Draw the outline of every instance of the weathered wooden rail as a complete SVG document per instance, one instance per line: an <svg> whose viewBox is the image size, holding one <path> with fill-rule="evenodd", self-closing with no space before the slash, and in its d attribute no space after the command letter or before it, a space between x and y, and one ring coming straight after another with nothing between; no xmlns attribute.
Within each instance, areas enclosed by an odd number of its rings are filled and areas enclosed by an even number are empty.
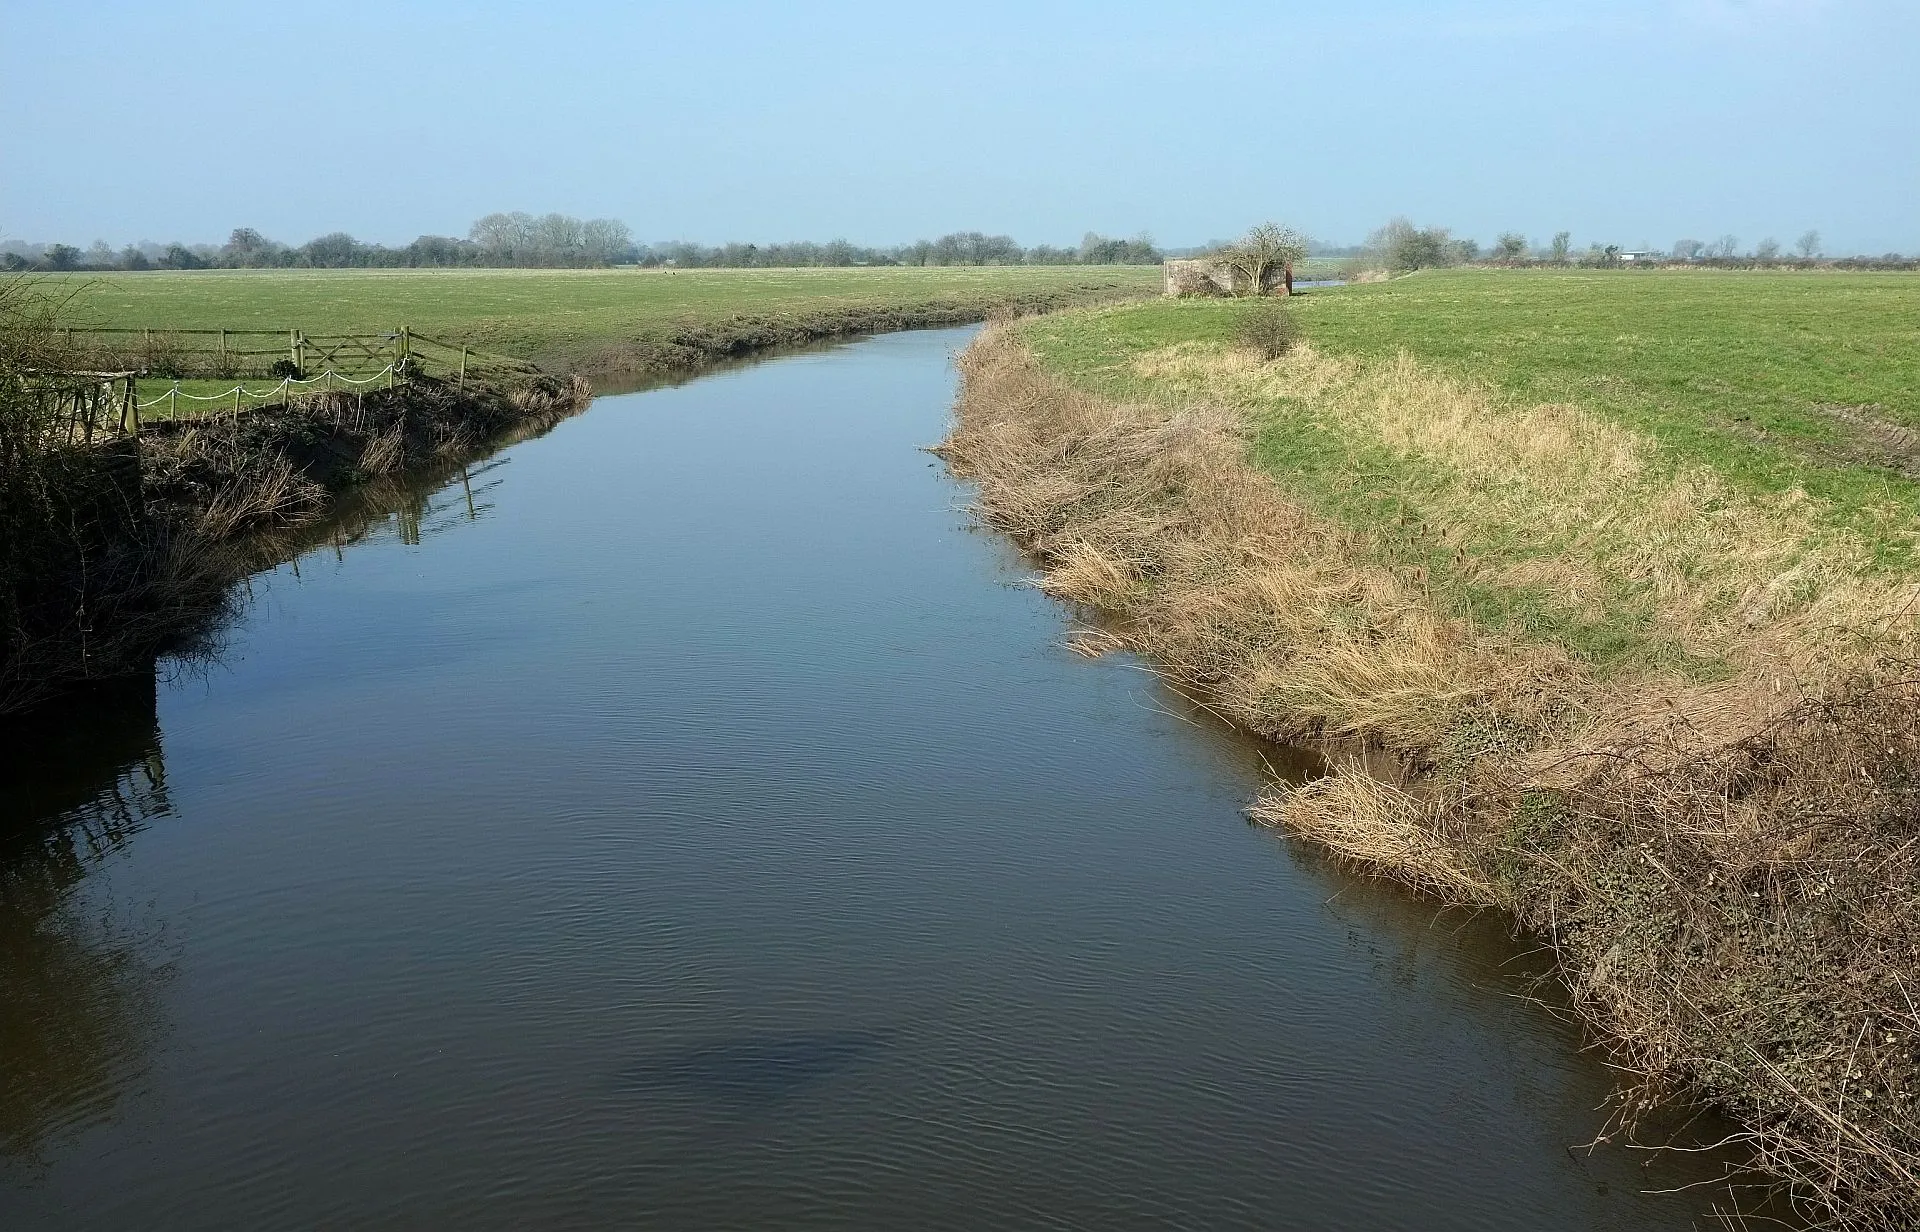
<svg viewBox="0 0 1920 1232"><path fill-rule="evenodd" d="M61 371L22 373L17 379L36 407L30 419L52 442L63 445L90 445L99 440L138 432L137 372L129 371Z"/></svg>

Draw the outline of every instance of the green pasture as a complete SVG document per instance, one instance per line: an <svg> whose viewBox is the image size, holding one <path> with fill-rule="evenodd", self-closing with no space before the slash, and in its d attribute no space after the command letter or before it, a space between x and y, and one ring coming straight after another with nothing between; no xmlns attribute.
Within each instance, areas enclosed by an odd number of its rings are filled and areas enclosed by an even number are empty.
<svg viewBox="0 0 1920 1232"><path fill-rule="evenodd" d="M1491 391L1502 406L1576 405L1657 441L1655 462L1669 473L1704 464L1741 492L1799 500L1827 533L1858 537L1880 570L1908 574L1920 553L1920 436L1905 426L1920 427L1920 276L1844 273L1448 271L1380 283L1311 290L1287 306L1316 350L1373 362L1408 352L1422 364ZM1607 587L1602 612L1575 616L1556 610L1553 596L1519 589L1498 592L1470 580L1479 565L1517 564L1570 552L1602 574L1625 573L1634 543L1547 543L1521 522L1459 548L1418 540L1405 528L1440 523L1428 502L1459 488L1456 478L1381 440L1351 436L1335 427L1307 398L1282 397L1253 409L1254 457L1297 498L1369 539L1395 566L1417 567L1474 618L1552 638L1599 664L1677 655L1648 624L1653 599L1634 583ZM1184 342L1233 347L1244 317L1271 300L1158 300L1038 319L1023 334L1044 364L1079 384L1113 396L1176 401L1193 395L1138 372L1135 359ZM1716 665L1696 662L1686 667L1710 674Z"/></svg>
<svg viewBox="0 0 1920 1232"><path fill-rule="evenodd" d="M1835 421L1819 407L1872 406L1877 414L1920 428L1920 277L1903 273L1692 271L1601 271L1579 272L1466 270L1427 272L1393 282L1315 291L1300 304L1312 338L1331 349L1377 355L1404 349L1533 402L1576 401L1678 443L1694 432L1710 437L1765 435L1814 444L1834 441Z"/></svg>
<svg viewBox="0 0 1920 1232"><path fill-rule="evenodd" d="M597 354L680 330L718 330L742 319L779 321L864 312L911 312L931 307L985 311L1055 305L1089 298L1155 291L1162 277L1157 267L1028 267L1020 266L734 270L225 270L87 274L49 280L50 289L71 296L65 317L70 324L139 329L302 329L311 334L364 332L407 326L424 334L557 367L592 366Z"/></svg>
<svg viewBox="0 0 1920 1232"><path fill-rule="evenodd" d="M1702 461L1750 492L1805 491L1901 563L1911 559L1920 486L1899 472L1920 469L1920 441L1912 442L1913 458L1898 458L1903 428L1920 429L1920 275L1840 272L1431 270L1390 282L1312 289L1288 302L1309 341L1324 350L1380 359L1401 351L1521 402L1578 404L1658 440L1675 466ZM1077 378L1122 394L1144 392L1125 367L1133 355L1181 341L1230 340L1248 301L1157 301L1050 320L1029 332L1042 355ZM1878 425L1877 440L1861 440L1861 424Z"/></svg>

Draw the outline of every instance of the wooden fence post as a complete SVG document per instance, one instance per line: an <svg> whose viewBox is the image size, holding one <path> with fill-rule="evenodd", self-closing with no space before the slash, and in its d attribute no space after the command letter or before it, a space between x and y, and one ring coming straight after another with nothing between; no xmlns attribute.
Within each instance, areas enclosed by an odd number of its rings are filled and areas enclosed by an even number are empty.
<svg viewBox="0 0 1920 1232"><path fill-rule="evenodd" d="M464 393L464 384L468 358L468 348L462 345L458 378L458 390Z"/></svg>

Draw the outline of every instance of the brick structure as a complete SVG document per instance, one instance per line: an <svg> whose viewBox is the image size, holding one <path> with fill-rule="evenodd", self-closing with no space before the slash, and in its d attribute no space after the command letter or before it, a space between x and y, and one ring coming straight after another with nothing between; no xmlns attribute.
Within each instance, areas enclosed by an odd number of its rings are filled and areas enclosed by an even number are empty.
<svg viewBox="0 0 1920 1232"><path fill-rule="evenodd" d="M1184 259L1168 259L1163 262L1163 296L1168 297L1212 297L1238 295L1246 293L1246 275L1215 256ZM1270 294L1278 290L1290 296L1292 289L1292 268L1287 266L1270 270L1259 294Z"/></svg>

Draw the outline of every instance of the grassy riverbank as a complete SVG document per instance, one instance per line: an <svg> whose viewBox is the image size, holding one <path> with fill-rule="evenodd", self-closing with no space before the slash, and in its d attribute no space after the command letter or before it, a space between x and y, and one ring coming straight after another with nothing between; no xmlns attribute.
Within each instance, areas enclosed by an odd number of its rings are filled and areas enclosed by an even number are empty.
<svg viewBox="0 0 1920 1232"><path fill-rule="evenodd" d="M1270 735L1389 749L1395 756L1346 759L1329 779L1264 799L1258 812L1368 865L1460 901L1505 907L1556 945L1582 1007L1646 1084L1622 1106L1679 1093L1709 1098L1743 1118L1763 1159L1825 1213L1864 1227L1902 1227L1920 1205L1916 1061L1920 1033L1920 865L1913 853L1910 793L1920 755L1910 671L1920 584L1913 553L1914 352L1920 280L1895 275L1517 274L1463 272L1316 293L1294 303L1307 343L1269 362L1235 344L1246 301L1160 302L1051 317L987 336L973 354L951 458L981 483L983 512L1042 556L1050 590L1109 614L1101 637L1140 649L1238 723Z"/></svg>
<svg viewBox="0 0 1920 1232"><path fill-rule="evenodd" d="M952 323L1158 291L1159 267L899 267L750 270L208 270L76 275L47 285L74 295L65 318L70 324L142 329L302 329L310 333L367 331L405 325L429 335L532 360L553 371L638 374L674 370L764 347L863 332Z"/></svg>

